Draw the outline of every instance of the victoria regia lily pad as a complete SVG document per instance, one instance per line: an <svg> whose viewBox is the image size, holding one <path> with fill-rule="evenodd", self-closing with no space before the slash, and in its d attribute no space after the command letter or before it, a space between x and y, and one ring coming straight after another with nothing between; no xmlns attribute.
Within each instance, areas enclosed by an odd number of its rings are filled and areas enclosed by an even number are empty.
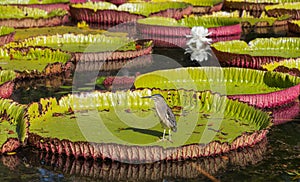
<svg viewBox="0 0 300 182"><path fill-rule="evenodd" d="M34 103L29 106L27 115L30 123L30 130L28 144L52 153L65 154L71 156L99 159L109 159L125 162L153 162L161 160L172 160L185 159L220 154L243 147L256 144L264 138L270 125L270 118L268 114L246 104L209 92L202 92L179 90L142 89L133 91L101 92L92 92L66 96L57 101L55 98L43 99L38 103ZM177 132L172 135L173 142L158 141L162 133L162 129L158 118L153 110L153 100L142 98L153 94L161 94L177 116Z"/></svg>
<svg viewBox="0 0 300 182"><path fill-rule="evenodd" d="M56 9L50 12L37 8L19 7L16 6L0 5L0 12L1 10L0 19L0 26L8 26L17 28L34 27L52 26L59 25L69 22L68 13L66 10L59 9Z"/></svg>
<svg viewBox="0 0 300 182"><path fill-rule="evenodd" d="M246 10L252 12L255 17L259 17L262 12L265 11L265 7L268 5L273 5L285 3L298 2L298 0L245 0L226 0L224 4L224 9L227 10Z"/></svg>
<svg viewBox="0 0 300 182"><path fill-rule="evenodd" d="M15 29L11 27L1 26L0 27L0 46L9 42L13 41L14 39Z"/></svg>
<svg viewBox="0 0 300 182"><path fill-rule="evenodd" d="M196 0L172 0L172 2L184 2L193 5L193 13L207 14L212 12L219 11L220 11L223 5L223 0L200 0L202 1ZM129 0L129 2L148 2L150 1L144 0ZM151 2L167 2L164 0L151 0Z"/></svg>
<svg viewBox="0 0 300 182"><path fill-rule="evenodd" d="M275 71L287 73L300 77L300 60L299 58L297 59L287 59L282 61L269 63L262 65L262 69L263 68L269 71Z"/></svg>
<svg viewBox="0 0 300 182"><path fill-rule="evenodd" d="M179 19L184 15L190 14L192 11L192 6L186 3L180 2L167 2L155 3L149 2L131 3L127 3L117 6L111 3L105 2L89 2L85 3L72 4L70 7L70 11L71 15L75 20L80 21L85 21L91 23L96 23L117 24L132 21L150 16L164 16Z"/></svg>
<svg viewBox="0 0 300 182"><path fill-rule="evenodd" d="M151 17L143 19L138 20L138 25L137 27L139 32L143 34L153 34L171 36L185 36L190 34L191 28L197 26L201 26L207 28L210 33L209 36L213 37L222 36L236 35L241 33L241 27L239 21L234 20L227 18L210 17L210 18L198 16L189 16L191 17L186 17L179 20L176 20L172 18L160 17Z"/></svg>
<svg viewBox="0 0 300 182"><path fill-rule="evenodd" d="M272 62L279 61L289 58L296 58L300 57L300 52L299 48L300 44L300 38L296 37L282 37L278 38L257 38L251 41L247 45L247 43L243 41L237 40L222 42L218 42L210 45L220 62L224 66L233 66L251 68L257 68L261 69L261 65Z"/></svg>
<svg viewBox="0 0 300 182"><path fill-rule="evenodd" d="M289 3L274 5L266 6L265 9L268 15L270 16L277 17L288 14L289 15L290 15L292 19L300 19L300 3L298 0L297 2Z"/></svg>
<svg viewBox="0 0 300 182"><path fill-rule="evenodd" d="M40 36L26 39L22 41L18 42L13 42L4 46L9 47L18 47L39 46L43 46L61 50L71 52L73 56L72 60L79 61L87 61L91 60L95 61L125 59L134 58L143 55L151 53L152 49L152 41L147 41L137 42L130 38L122 36L108 36L101 34L90 35L76 34L62 34L64 35Z"/></svg>
<svg viewBox="0 0 300 182"><path fill-rule="evenodd" d="M279 26L286 25L287 23L287 19L291 16L284 16L276 18L266 16L265 13L263 13L259 16L261 17L255 17L249 14L249 12L243 11L241 15L239 11L234 11L229 13L229 12L220 11L218 12L214 12L213 14L207 15L203 15L203 17L220 17L224 18L226 17L236 21L240 22L243 28L252 27L262 27L275 26Z"/></svg>
<svg viewBox="0 0 300 182"><path fill-rule="evenodd" d="M239 68L202 67L196 68L188 67L190 68L182 68L156 71L140 75L136 79L134 84L136 88L149 88L172 89L180 89L180 88L196 90L210 90L213 92L217 92L226 95L230 98L234 98L244 102L246 102L257 107L264 108L280 106L294 101L299 96L300 82L300 78L283 73L262 71L258 70Z"/></svg>
<svg viewBox="0 0 300 182"><path fill-rule="evenodd" d="M25 119L25 106L12 101L13 100L4 99L0 99L0 121L1 119L0 126L1 131L0 134L0 141L1 149L0 153L3 153L10 152L18 148L25 139L27 135L27 128L28 130L27 124L28 124Z"/></svg>
<svg viewBox="0 0 300 182"><path fill-rule="evenodd" d="M33 75L38 76L61 73L64 69L67 62L71 60L71 54L58 50L54 50L47 48L43 48L25 47L23 48L0 48L0 65L1 69L8 70L12 70L18 72L18 77L28 76L32 77ZM33 74L31 76L28 74Z"/></svg>
<svg viewBox="0 0 300 182"><path fill-rule="evenodd" d="M37 8L45 10L49 12L56 9L63 9L68 10L69 8L69 0L2 0L0 3L2 5L13 5L21 7L24 7Z"/></svg>

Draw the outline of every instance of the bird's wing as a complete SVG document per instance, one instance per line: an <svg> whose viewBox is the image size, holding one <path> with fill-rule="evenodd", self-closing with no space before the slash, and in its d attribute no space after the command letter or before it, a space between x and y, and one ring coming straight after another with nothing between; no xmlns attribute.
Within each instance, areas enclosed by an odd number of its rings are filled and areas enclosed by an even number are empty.
<svg viewBox="0 0 300 182"><path fill-rule="evenodd" d="M170 108L168 107L167 106L167 111L166 115L168 119L171 123L172 127L176 127L177 126L176 122L176 118L174 114Z"/></svg>

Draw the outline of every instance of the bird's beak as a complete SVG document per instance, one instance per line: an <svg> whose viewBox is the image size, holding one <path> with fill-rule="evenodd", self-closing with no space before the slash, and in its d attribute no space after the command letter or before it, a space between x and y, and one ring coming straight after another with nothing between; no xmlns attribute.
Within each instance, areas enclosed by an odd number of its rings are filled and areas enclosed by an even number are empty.
<svg viewBox="0 0 300 182"><path fill-rule="evenodd" d="M143 98L151 98L151 96L142 96L144 97L140 97Z"/></svg>

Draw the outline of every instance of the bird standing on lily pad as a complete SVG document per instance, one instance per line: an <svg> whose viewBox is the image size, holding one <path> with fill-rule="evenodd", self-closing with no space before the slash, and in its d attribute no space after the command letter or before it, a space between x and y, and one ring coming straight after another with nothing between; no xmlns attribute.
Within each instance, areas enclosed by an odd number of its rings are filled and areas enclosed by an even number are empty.
<svg viewBox="0 0 300 182"><path fill-rule="evenodd" d="M175 132L177 131L177 127L176 118L170 107L167 104L164 99L162 95L158 94L153 94L155 95L142 97L143 98L150 98L154 101L155 107L156 112L160 120L160 122L162 126L164 129L163 137L162 140L166 140L165 138L165 134L167 127L169 130L169 141L171 141L172 143L171 136L171 129L174 133Z"/></svg>

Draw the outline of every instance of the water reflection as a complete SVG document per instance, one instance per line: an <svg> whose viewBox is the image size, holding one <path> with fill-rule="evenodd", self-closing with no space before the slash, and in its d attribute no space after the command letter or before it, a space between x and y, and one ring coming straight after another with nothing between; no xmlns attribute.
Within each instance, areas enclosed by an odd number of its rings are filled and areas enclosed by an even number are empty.
<svg viewBox="0 0 300 182"><path fill-rule="evenodd" d="M17 155L9 156L1 156L1 161L0 170L3 171L7 170L19 172L22 171L24 180L25 178L32 179L32 173L25 172L29 169L34 170L36 174L34 178L38 178L42 181L59 181L63 179L66 180L84 180L126 181L154 181L186 179L206 179L205 175L203 175L203 171L212 175L216 175L228 168L237 167L243 167L256 164L262 160L267 148L267 140L265 139L256 146L245 148L240 151L233 151L227 154L221 156L201 158L196 160L169 162L164 161L148 164L129 164L107 161L100 161L77 159L71 157L61 156L30 149L32 148L22 149Z"/></svg>

